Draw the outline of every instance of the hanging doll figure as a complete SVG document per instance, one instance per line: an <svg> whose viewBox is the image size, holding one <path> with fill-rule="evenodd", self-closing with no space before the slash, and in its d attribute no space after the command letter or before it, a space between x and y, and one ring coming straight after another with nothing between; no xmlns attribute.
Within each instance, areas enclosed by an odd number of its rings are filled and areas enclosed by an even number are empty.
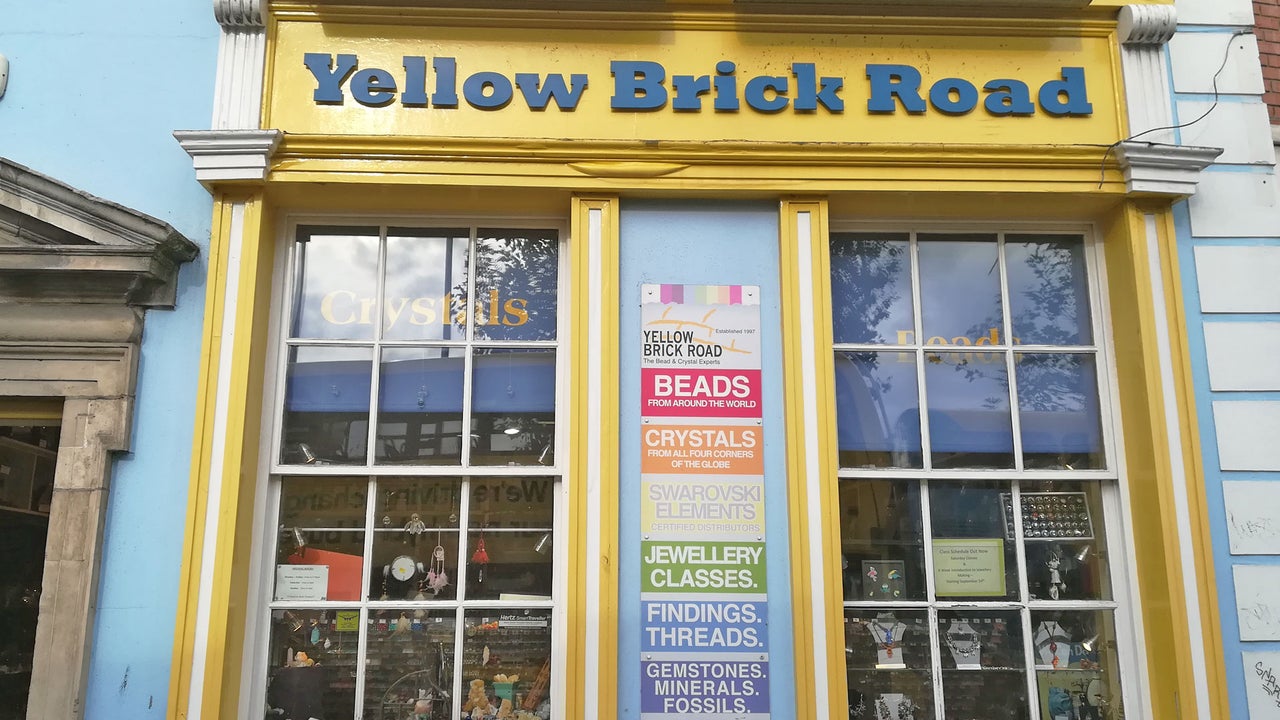
<svg viewBox="0 0 1280 720"><path fill-rule="evenodd" d="M486 547L483 533L478 537L476 548L471 558L471 562L478 566L477 577L477 583L484 583L485 569L490 560Z"/></svg>
<svg viewBox="0 0 1280 720"><path fill-rule="evenodd" d="M1046 564L1048 571L1048 592L1051 599L1055 600L1059 600L1066 590L1066 586L1062 579L1061 564L1061 556L1057 553L1051 553Z"/></svg>

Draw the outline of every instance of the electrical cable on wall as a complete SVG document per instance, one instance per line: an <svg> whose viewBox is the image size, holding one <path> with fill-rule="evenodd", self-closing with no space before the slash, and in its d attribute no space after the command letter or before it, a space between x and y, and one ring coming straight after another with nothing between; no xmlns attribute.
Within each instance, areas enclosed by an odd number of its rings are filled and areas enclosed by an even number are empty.
<svg viewBox="0 0 1280 720"><path fill-rule="evenodd" d="M1169 130L1177 130L1192 126L1206 118L1218 106L1221 93L1218 89L1218 80L1227 63L1234 40L1239 37L1255 34L1249 30L1241 30L1232 34L1228 41L1219 67L1214 74L1212 78L1213 102L1207 110L1195 119L1184 123L1168 126L1157 127L1140 132L1115 142L1108 146L1101 161L1100 172L1100 180L1098 184L1098 189L1102 187L1105 181L1105 164L1112 151L1124 142L1128 142L1152 133Z"/></svg>

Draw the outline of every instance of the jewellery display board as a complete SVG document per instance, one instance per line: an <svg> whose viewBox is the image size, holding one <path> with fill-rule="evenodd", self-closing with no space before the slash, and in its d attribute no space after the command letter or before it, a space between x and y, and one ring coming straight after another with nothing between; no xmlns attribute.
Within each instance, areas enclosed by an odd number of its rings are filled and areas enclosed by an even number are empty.
<svg viewBox="0 0 1280 720"><path fill-rule="evenodd" d="M1026 540L1058 540L1062 539L1089 540L1095 538L1086 493L1082 492L1044 492L1040 493L1021 493L1020 498L1022 517L1023 535ZM1003 493L1002 500L1007 538L1013 539L1015 533L1012 494Z"/></svg>
<svg viewBox="0 0 1280 720"><path fill-rule="evenodd" d="M912 609L896 609L891 611L848 610L844 613L849 695L849 717L864 720L932 720L934 716L932 669L928 619L925 611Z"/></svg>
<svg viewBox="0 0 1280 720"><path fill-rule="evenodd" d="M863 560L862 565L862 575L864 579L862 583L864 599L869 600L889 600L900 599L903 595L906 585L906 576L905 561L871 561Z"/></svg>

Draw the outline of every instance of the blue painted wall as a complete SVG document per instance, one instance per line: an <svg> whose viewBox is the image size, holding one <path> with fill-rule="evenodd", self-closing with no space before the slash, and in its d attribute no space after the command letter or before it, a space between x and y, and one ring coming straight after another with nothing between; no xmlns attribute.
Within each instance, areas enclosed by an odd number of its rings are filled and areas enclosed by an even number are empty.
<svg viewBox="0 0 1280 720"><path fill-rule="evenodd" d="M1178 239L1178 260L1180 268L1196 405L1215 576L1212 580L1216 589L1220 624L1218 628L1222 642L1232 718L1249 718L1245 683L1253 669L1244 667L1242 652L1280 651L1280 642L1242 641L1232 568L1237 565L1280 565L1280 555L1231 555L1223 490L1223 481L1251 480L1275 482L1275 473L1231 471L1222 471L1212 404L1215 400L1238 400L1243 399L1278 400L1275 392L1214 392L1210 387L1204 327L1209 317L1214 322L1280 322L1280 317L1266 314L1214 314L1210 316L1202 313L1194 252L1198 245L1219 247L1230 246L1280 245L1280 238L1211 240L1193 239L1187 205L1184 201L1173 208Z"/></svg>
<svg viewBox="0 0 1280 720"><path fill-rule="evenodd" d="M184 527L212 198L195 182L190 159L171 136L174 129L206 129L210 123L218 37L210 0L134 0L126 4L86 0L11 1L0 3L0 50L11 62L8 90L0 102L0 155L95 195L164 220L201 246L201 257L181 269L176 310L148 312L143 343L131 453L116 460L112 479L86 714L88 719L163 717L167 698L180 558Z"/></svg>
<svg viewBox="0 0 1280 720"><path fill-rule="evenodd" d="M770 703L773 717L782 720L793 716L795 705L789 528L788 530L780 311L778 209L776 202L622 201L620 217L620 409L619 532L620 536L619 629L619 719L639 719L640 695L640 470L640 286L646 283L759 285L761 290L761 327L766 526L766 553L769 594Z"/></svg>

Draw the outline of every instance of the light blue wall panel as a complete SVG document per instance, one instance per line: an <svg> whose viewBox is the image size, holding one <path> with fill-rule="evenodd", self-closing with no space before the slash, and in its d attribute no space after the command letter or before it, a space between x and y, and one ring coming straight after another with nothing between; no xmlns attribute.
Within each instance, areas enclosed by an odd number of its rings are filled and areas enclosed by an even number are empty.
<svg viewBox="0 0 1280 720"><path fill-rule="evenodd" d="M87 702L87 719L163 717L168 689L181 546L183 538L212 198L195 182L190 159L171 137L172 130L209 128L219 31L208 0L137 0L127 3L105 3L88 0L0 1L0 50L11 64L8 92L0 100L0 155L90 193L164 220L201 246L201 257L181 269L176 310L148 312L142 352L131 453L114 464Z"/></svg>
<svg viewBox="0 0 1280 720"><path fill-rule="evenodd" d="M623 201L620 216L620 377L620 467L619 474L620 524L619 719L634 720L639 717L640 695L640 380L640 287L646 283L759 285L761 290L761 319L766 526L769 599L770 700L773 718L782 719L793 716L795 703L789 540L787 509L780 312L778 206L770 202L654 201Z"/></svg>

